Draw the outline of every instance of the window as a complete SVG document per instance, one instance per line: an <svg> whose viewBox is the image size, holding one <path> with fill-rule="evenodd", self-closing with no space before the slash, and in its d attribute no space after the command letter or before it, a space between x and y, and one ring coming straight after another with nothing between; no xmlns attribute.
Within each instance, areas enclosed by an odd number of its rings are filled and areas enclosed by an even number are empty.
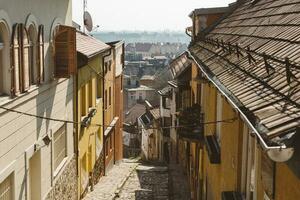
<svg viewBox="0 0 300 200"><path fill-rule="evenodd" d="M29 76L30 81L30 85L33 85L37 83L38 79L38 68L37 63L38 65L37 58L37 31L35 25L31 24L28 29L29 41L29 64L30 78Z"/></svg>
<svg viewBox="0 0 300 200"><path fill-rule="evenodd" d="M86 87L84 84L81 88L81 95L80 93L81 97L81 110L82 108L81 116L85 116L87 113L86 98Z"/></svg>
<svg viewBox="0 0 300 200"><path fill-rule="evenodd" d="M88 87L88 106L89 108L94 106L93 91L93 85L92 81L93 83L92 79L90 82L89 80Z"/></svg>
<svg viewBox="0 0 300 200"><path fill-rule="evenodd" d="M97 81L96 85L97 89L97 99L102 98L103 85L102 80L101 78L97 77Z"/></svg>
<svg viewBox="0 0 300 200"><path fill-rule="evenodd" d="M0 183L0 200L9 200L13 199L13 192L12 179L13 175L8 176L5 180L4 178L4 181Z"/></svg>
<svg viewBox="0 0 300 200"><path fill-rule="evenodd" d="M9 74L8 74L10 66L9 65L9 36L8 31L5 24L4 23L0 23L0 96L7 95L11 94L10 93L11 87L9 78Z"/></svg>
<svg viewBox="0 0 300 200"><path fill-rule="evenodd" d="M127 79L127 85L130 86L131 84L131 80L129 79Z"/></svg>
<svg viewBox="0 0 300 200"><path fill-rule="evenodd" d="M20 24L20 27L19 25L22 34L21 37L22 38L21 41L23 41L21 49L22 50L21 57L23 58L22 61L20 70L21 78L20 83L21 81L21 92L24 92L28 90L30 86L30 44L28 32L23 25L24 24Z"/></svg>
<svg viewBox="0 0 300 200"><path fill-rule="evenodd" d="M111 94L111 87L109 87L109 105L111 105L111 97L112 99Z"/></svg>
<svg viewBox="0 0 300 200"><path fill-rule="evenodd" d="M43 82L45 78L44 71L44 26L42 25L39 26L38 35L38 56L37 79L37 83L39 84Z"/></svg>
<svg viewBox="0 0 300 200"><path fill-rule="evenodd" d="M107 109L107 105L108 101L107 96L107 90L105 90L105 98L104 96L105 100L105 109Z"/></svg>
<svg viewBox="0 0 300 200"><path fill-rule="evenodd" d="M66 125L63 125L54 135L54 145L53 150L54 148L54 170L58 170L57 169L60 165L64 159L67 155L66 146Z"/></svg>
<svg viewBox="0 0 300 200"><path fill-rule="evenodd" d="M121 75L120 79L121 77L121 84L120 87L122 92L123 88L123 76Z"/></svg>
<svg viewBox="0 0 300 200"><path fill-rule="evenodd" d="M111 150L113 146L112 141L112 135L109 139L110 143L110 150Z"/></svg>
<svg viewBox="0 0 300 200"><path fill-rule="evenodd" d="M108 70L108 63L106 61L104 64L104 73L106 74Z"/></svg>
<svg viewBox="0 0 300 200"><path fill-rule="evenodd" d="M109 146L109 141L107 140L106 139L105 148L105 154L107 158L109 151L109 147L108 144Z"/></svg>
<svg viewBox="0 0 300 200"><path fill-rule="evenodd" d="M108 70L111 71L112 60L111 62L111 59L108 63Z"/></svg>

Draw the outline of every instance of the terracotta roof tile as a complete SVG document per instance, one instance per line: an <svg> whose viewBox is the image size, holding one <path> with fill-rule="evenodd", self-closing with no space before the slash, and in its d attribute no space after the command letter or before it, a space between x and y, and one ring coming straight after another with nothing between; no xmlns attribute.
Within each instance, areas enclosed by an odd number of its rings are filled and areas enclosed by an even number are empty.
<svg viewBox="0 0 300 200"><path fill-rule="evenodd" d="M195 58L202 70L212 77L211 81L220 86L225 93L244 110L244 114L250 117L252 115L257 119L251 121L264 138L267 138L271 142L277 141L278 137L295 131L296 127L300 125L300 52L300 2L295 0L275 1L261 0L253 4L249 1L241 1L236 10L224 19L202 38L191 46L189 50Z"/></svg>
<svg viewBox="0 0 300 200"><path fill-rule="evenodd" d="M76 34L76 45L77 51L86 56L89 58L93 57L93 56L103 52L103 51L107 50L111 47L103 42L93 37L77 31Z"/></svg>

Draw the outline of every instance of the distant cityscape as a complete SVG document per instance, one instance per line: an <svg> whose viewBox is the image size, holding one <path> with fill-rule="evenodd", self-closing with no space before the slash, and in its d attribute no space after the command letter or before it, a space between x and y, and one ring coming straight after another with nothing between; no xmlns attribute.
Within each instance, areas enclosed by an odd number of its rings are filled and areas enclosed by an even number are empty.
<svg viewBox="0 0 300 200"><path fill-rule="evenodd" d="M190 39L189 38L184 32L162 31L164 32L137 32L129 32L125 31L121 32L113 32L107 31L105 32L97 32L93 33L93 36L98 39L105 42L113 41L117 40L121 38L126 42L124 43L134 43L138 42L143 43L156 43L160 42L165 43L181 43L188 44Z"/></svg>

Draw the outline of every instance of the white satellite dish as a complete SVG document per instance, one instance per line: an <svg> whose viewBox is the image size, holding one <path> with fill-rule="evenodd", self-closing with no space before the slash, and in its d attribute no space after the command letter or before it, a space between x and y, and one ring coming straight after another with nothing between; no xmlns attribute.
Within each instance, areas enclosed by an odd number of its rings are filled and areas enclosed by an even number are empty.
<svg viewBox="0 0 300 200"><path fill-rule="evenodd" d="M293 156L294 150L293 148L287 148L285 149L271 149L267 151L267 153L270 159L271 158L273 161L278 162L285 162L291 158Z"/></svg>
<svg viewBox="0 0 300 200"><path fill-rule="evenodd" d="M90 32L91 30L92 32L93 26L92 18L89 12L85 11L84 14L83 18L84 16L84 24L85 28Z"/></svg>

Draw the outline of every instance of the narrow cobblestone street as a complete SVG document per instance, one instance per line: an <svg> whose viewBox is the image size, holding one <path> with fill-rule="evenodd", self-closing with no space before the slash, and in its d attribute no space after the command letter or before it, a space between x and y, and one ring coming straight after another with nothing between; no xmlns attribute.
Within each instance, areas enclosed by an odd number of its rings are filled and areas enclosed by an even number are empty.
<svg viewBox="0 0 300 200"><path fill-rule="evenodd" d="M97 185L95 185L94 190L88 193L84 200L111 200L115 199L120 200L166 200L170 199L183 200L190 200L186 180L183 174L174 171L176 171L173 165L168 166L162 163L145 163L134 160L125 159L120 164L113 167L106 176L103 177ZM172 179L168 179L170 174L172 175Z"/></svg>

